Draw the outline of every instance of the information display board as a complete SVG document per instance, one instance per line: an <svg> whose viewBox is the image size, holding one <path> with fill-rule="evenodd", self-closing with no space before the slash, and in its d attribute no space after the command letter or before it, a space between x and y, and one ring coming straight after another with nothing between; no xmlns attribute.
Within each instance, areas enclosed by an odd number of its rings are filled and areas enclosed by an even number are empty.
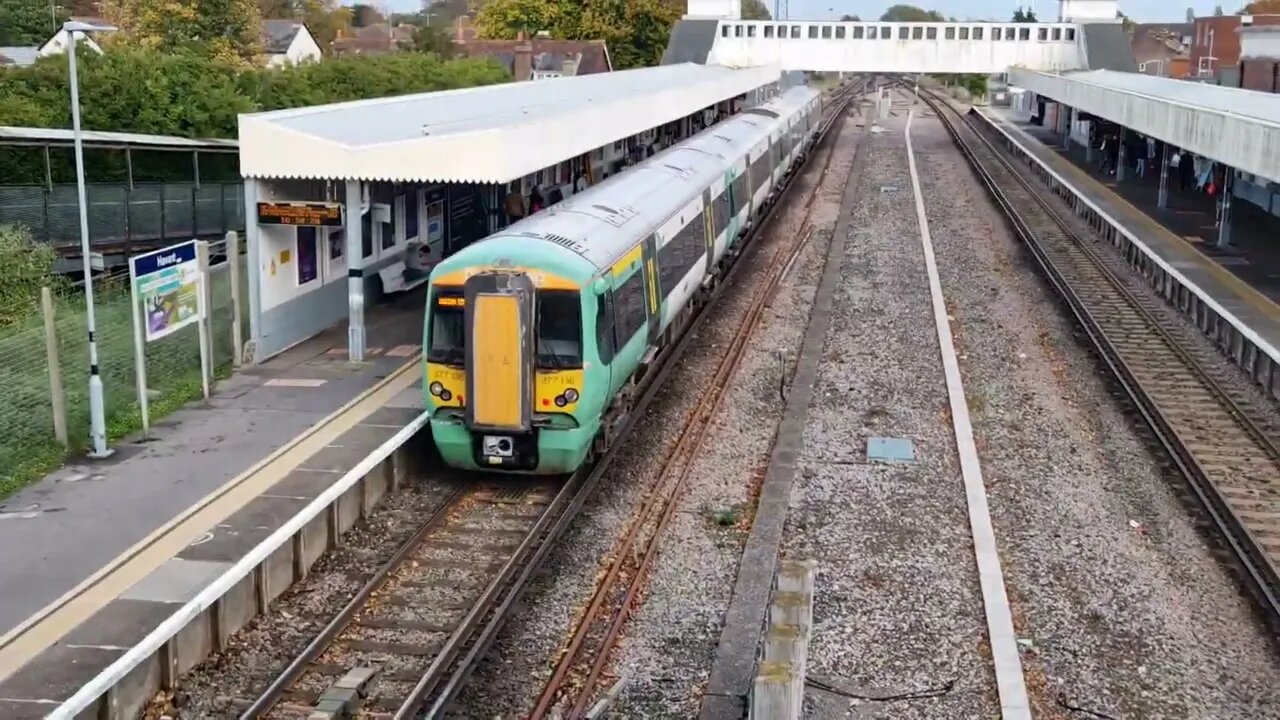
<svg viewBox="0 0 1280 720"><path fill-rule="evenodd" d="M343 227L343 206L339 203L258 203L258 223L262 225L298 225L322 227Z"/></svg>

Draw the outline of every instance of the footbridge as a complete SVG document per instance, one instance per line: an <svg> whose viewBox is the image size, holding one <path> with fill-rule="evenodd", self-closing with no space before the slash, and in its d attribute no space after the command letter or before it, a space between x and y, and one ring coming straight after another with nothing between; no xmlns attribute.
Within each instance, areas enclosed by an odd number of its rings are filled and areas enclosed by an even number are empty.
<svg viewBox="0 0 1280 720"><path fill-rule="evenodd" d="M741 19L740 0L689 0L689 12L674 30L663 63L692 62L735 67L776 66L786 71L925 74L997 74L1015 67L1050 72L1090 69L1137 71L1122 24L1116 19L1114 0L1064 0L1062 21L1051 23L951 22L842 22L797 20L755 21Z"/></svg>

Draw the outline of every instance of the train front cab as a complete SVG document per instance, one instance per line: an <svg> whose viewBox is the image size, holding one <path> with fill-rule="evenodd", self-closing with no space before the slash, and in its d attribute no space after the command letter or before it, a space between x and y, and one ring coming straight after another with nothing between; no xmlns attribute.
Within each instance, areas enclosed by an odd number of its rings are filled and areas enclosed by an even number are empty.
<svg viewBox="0 0 1280 720"><path fill-rule="evenodd" d="M574 283L542 273L503 269L487 269L465 277L445 276L432 283L426 322L426 391L434 440L446 464L456 467L542 474L570 473L583 463L597 429L599 413L599 393L588 393L589 387L608 384L607 371L584 361L582 293Z"/></svg>

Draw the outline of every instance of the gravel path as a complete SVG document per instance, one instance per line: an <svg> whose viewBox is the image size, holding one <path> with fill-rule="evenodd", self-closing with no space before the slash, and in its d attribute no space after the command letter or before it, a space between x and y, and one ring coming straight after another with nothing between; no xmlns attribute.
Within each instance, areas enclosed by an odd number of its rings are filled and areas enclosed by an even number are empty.
<svg viewBox="0 0 1280 720"><path fill-rule="evenodd" d="M758 486L782 408L777 399L781 367L775 349L791 348L786 364L792 368L829 235L820 230L833 224L852 157L853 122L847 122L812 218L818 228L751 341L721 410L723 419L707 431L703 455L693 469L676 517L668 526L650 582L614 656L616 674L625 674L630 682L609 717L694 717L719 637L722 616L732 589L754 491ZM680 362L597 491L546 563L547 575L535 582L525 599L526 607L510 620L466 691L465 705L451 717L496 719L524 717L553 670L556 654L585 606L613 548L678 437L683 420L709 385L710 377L748 307L774 240L799 230L803 213L802 202L782 209L776 230L752 251L734 287L727 291L689 354ZM798 180L792 197L806 197L818 174L813 164Z"/></svg>
<svg viewBox="0 0 1280 720"><path fill-rule="evenodd" d="M900 102L869 145L848 227L849 242L806 431L804 460L797 478L783 542L783 557L817 560L819 571L810 673L854 696L920 693L934 697L871 704L825 691L809 691L807 718L840 718L856 707L858 717L907 718L984 718L998 713L963 490L956 454L908 172L903 132L906 106ZM914 444L915 462L895 465L869 464L865 444L872 436L908 438Z"/></svg>
<svg viewBox="0 0 1280 720"><path fill-rule="evenodd" d="M228 650L212 656L184 679L175 697L159 697L148 712L147 718L157 718L166 714L174 720L207 720L211 718L236 718L323 628L335 612L353 597L363 584L419 526L423 520L442 505L456 485L423 478L400 492L387 495L369 518L345 534L340 548L325 554L311 569L306 580L296 585L271 604L271 611L254 619L230 639Z"/></svg>
<svg viewBox="0 0 1280 720"><path fill-rule="evenodd" d="M1008 231L937 120L924 119L913 126L918 163L944 290L951 311L992 511L1036 713L1039 718L1087 717L1062 706L1061 701L1115 718L1280 718L1280 667L1267 632L1258 626L1249 600L1219 560L1182 501L1182 480L1149 447L1145 429L1119 407L1103 370L1075 336L1075 328L1021 245Z"/></svg>

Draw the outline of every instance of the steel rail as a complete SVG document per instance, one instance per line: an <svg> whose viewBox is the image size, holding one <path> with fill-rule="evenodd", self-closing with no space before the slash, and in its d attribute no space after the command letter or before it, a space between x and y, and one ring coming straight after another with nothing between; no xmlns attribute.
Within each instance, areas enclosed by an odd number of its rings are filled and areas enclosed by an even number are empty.
<svg viewBox="0 0 1280 720"><path fill-rule="evenodd" d="M1073 230L990 140L968 121L961 122L999 165L991 169L979 157L974 145L964 139L950 116L961 114L946 101L926 92L921 95L934 111L982 183L1011 224L1059 295L1063 298L1105 364L1152 431L1243 568L1251 590L1273 624L1280 623L1280 577L1266 551L1220 489L1155 397L1144 385L1118 345L1118 338L1108 336L1100 319L1041 240L1028 213L1039 211L1065 236L1130 307L1165 342L1166 346L1232 418L1263 454L1275 461L1280 455L1275 444L1174 337L1138 300L1086 242ZM1034 203L1020 205L1008 196L1009 186L1000 184L994 173L1003 169Z"/></svg>

